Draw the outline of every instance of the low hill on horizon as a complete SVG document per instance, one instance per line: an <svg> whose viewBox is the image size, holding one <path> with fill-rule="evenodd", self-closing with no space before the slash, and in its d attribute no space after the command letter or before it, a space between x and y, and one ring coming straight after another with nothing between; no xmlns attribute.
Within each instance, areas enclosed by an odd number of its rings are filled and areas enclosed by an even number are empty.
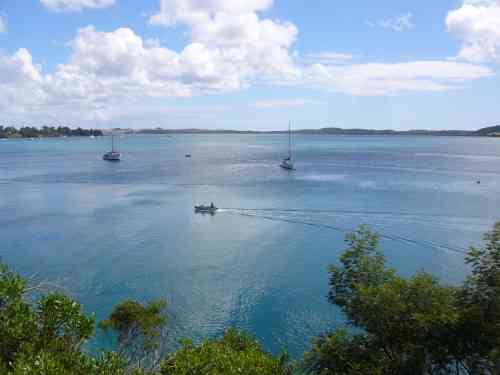
<svg viewBox="0 0 500 375"><path fill-rule="evenodd" d="M476 131L476 134L480 136L500 136L500 125L496 125L496 126L487 127L480 129Z"/></svg>
<svg viewBox="0 0 500 375"><path fill-rule="evenodd" d="M324 134L328 135L332 134L343 135L424 135L447 136L500 136L500 125L482 128L477 130L420 130L416 129L403 131L388 129L368 129L358 128L346 129L335 127L328 127L317 129L300 129L291 131L296 134ZM131 133L140 134L280 134L287 133L287 130L269 131L241 130L215 129L214 130L193 128L183 129L170 129L156 128L154 129L144 129L130 130Z"/></svg>

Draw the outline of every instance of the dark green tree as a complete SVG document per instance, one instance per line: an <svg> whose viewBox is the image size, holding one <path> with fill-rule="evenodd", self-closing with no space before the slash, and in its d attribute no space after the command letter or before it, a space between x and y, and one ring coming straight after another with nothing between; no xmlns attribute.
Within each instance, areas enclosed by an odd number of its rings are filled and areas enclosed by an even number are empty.
<svg viewBox="0 0 500 375"><path fill-rule="evenodd" d="M51 293L34 302L30 301L26 281L18 275L8 270L6 266L0 264L0 369L11 369L16 373L37 374L35 367L39 364L43 364L39 371L44 374L81 374L77 370L86 368L84 363L91 364L90 359L81 352L81 345L94 334L94 318L86 316L82 310L81 305L66 296L56 293Z"/></svg>
<svg viewBox="0 0 500 375"><path fill-rule="evenodd" d="M457 341L457 351L462 363L469 373L500 374L500 221L494 225L493 230L485 234L482 248L471 247L465 261L471 266L471 274L467 279L459 293L459 304L461 311L459 330L461 340Z"/></svg>
<svg viewBox="0 0 500 375"><path fill-rule="evenodd" d="M291 374L286 355L275 357L265 352L258 343L247 336L234 330L228 330L222 339L218 340L205 341L199 345L194 345L190 340L185 340L182 347L162 363L161 370L161 375L210 375L214 374L227 375L282 375Z"/></svg>
<svg viewBox="0 0 500 375"><path fill-rule="evenodd" d="M315 374L434 374L498 374L500 277L500 224L496 224L493 230L485 236L485 246L479 250L472 248L466 259L472 268L472 274L461 288L443 285L431 275L421 272L409 278L404 278L396 274L395 270L386 266L383 254L378 248L377 235L364 227L346 237L347 248L340 259L340 264L329 267L330 281L329 301L340 307L351 327L350 331L338 330L326 334L316 339L310 352L305 355L303 369Z"/></svg>
<svg viewBox="0 0 500 375"><path fill-rule="evenodd" d="M42 298L38 304L37 317L39 336L39 343L40 347L45 349L49 348L55 351L66 351L75 352L80 350L82 344L90 338L91 338L94 332L95 320L93 317L87 317L82 311L81 305L64 295L57 293L52 293Z"/></svg>
<svg viewBox="0 0 500 375"><path fill-rule="evenodd" d="M27 343L32 342L33 333L37 332L36 315L25 301L23 297L26 291L26 281L18 275L10 271L7 267L0 263L0 367L6 367L14 361L15 357Z"/></svg>
<svg viewBox="0 0 500 375"><path fill-rule="evenodd" d="M165 300L161 299L144 304L131 300L125 301L117 305L106 320L102 321L98 326L106 332L113 332L116 336L118 343L118 353L128 359L128 364L134 366L146 366L154 368L158 362L160 354L159 350L161 345L164 341L164 331L167 321L164 311L167 304Z"/></svg>
<svg viewBox="0 0 500 375"><path fill-rule="evenodd" d="M377 347L369 335L360 334L354 335L343 329L338 329L332 333L322 335L315 339L312 347L310 351L305 353L302 367L309 373L329 375L343 375L347 374L356 375L384 375L383 371L383 361L384 353L381 353L382 349Z"/></svg>

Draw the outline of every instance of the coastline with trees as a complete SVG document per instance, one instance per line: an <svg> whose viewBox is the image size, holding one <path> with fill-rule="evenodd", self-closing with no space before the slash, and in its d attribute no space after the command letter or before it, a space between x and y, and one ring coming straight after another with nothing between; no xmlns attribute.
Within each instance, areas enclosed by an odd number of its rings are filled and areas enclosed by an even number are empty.
<svg viewBox="0 0 500 375"><path fill-rule="evenodd" d="M52 138L56 137L95 136L103 136L103 131L96 129L84 129L79 127L75 128L71 128L66 126L60 126L56 127L52 126L44 126L40 128L27 126L18 128L10 126L0 126L0 139L11 138Z"/></svg>

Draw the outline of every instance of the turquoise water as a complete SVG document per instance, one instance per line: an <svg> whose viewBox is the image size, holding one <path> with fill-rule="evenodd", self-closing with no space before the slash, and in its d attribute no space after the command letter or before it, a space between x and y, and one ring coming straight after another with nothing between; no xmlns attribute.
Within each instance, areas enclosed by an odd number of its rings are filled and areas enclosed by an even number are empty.
<svg viewBox="0 0 500 375"><path fill-rule="evenodd" d="M229 325L249 330L271 351L288 350L293 356L302 353L314 335L343 323L341 313L327 302L327 265L336 261L343 248L344 234L364 222L384 235L381 243L390 264L406 275L422 269L431 272L450 284L462 281L466 272L462 251L470 245L479 243L482 235L500 216L500 139L396 136L324 136L304 135L295 137L297 171L291 174L277 167L287 148L287 138L279 135L181 135L173 136L125 136L119 139L119 148L125 153L121 163L102 162L101 156L109 147L109 139L94 140L79 138L0 141L0 258L24 275L57 282L101 319L123 298L149 299L163 296L169 300L170 338L173 342L186 335L196 340L219 335ZM214 216L194 215L193 205L212 201L222 209Z"/></svg>

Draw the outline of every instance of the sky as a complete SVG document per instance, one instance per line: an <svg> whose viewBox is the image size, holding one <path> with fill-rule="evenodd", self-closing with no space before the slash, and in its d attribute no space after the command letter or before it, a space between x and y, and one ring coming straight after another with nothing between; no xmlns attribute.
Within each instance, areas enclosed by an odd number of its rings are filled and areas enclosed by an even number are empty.
<svg viewBox="0 0 500 375"><path fill-rule="evenodd" d="M475 129L500 123L500 0L355 0L345 1L321 0L0 0L0 125L24 126L63 125L102 128L185 128L273 130L286 129L289 119L299 129L328 127L388 129Z"/></svg>

